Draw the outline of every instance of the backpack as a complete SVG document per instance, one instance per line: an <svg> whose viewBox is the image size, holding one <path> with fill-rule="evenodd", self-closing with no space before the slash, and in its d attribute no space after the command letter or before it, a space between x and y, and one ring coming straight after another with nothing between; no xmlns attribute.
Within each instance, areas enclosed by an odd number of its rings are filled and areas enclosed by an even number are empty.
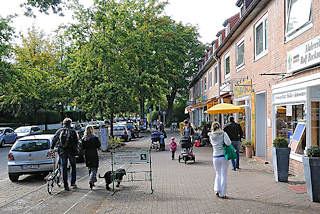
<svg viewBox="0 0 320 214"><path fill-rule="evenodd" d="M63 128L60 133L59 140L59 144L60 142L59 146L64 149L68 147L69 147L69 145L71 142L71 134L69 129L67 128Z"/></svg>

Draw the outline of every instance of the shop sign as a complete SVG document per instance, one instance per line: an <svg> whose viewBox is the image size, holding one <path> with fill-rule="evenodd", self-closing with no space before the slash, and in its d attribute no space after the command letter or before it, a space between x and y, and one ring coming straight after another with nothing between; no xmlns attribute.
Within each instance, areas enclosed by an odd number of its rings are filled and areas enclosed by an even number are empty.
<svg viewBox="0 0 320 214"><path fill-rule="evenodd" d="M291 73L298 70L320 63L320 36L318 36L313 39L310 40L303 44L288 52L287 53L287 73Z"/></svg>
<svg viewBox="0 0 320 214"><path fill-rule="evenodd" d="M245 81L236 86L234 86L234 92L233 90L234 96L235 97L240 97L248 95L250 95L252 91L252 87L251 80L247 80L249 81Z"/></svg>
<svg viewBox="0 0 320 214"><path fill-rule="evenodd" d="M292 91L279 94L274 94L273 99L273 104L286 103L301 101L307 100L306 99L306 89L304 89L302 90Z"/></svg>

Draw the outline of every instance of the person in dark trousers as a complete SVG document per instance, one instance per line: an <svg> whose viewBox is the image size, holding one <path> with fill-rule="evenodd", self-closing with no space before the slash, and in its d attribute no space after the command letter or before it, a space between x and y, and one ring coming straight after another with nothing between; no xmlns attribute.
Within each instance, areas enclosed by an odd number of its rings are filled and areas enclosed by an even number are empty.
<svg viewBox="0 0 320 214"><path fill-rule="evenodd" d="M165 144L164 139L168 137L167 136L164 125L161 123L160 122L159 130L161 134L160 137L160 149L161 151L165 151Z"/></svg>
<svg viewBox="0 0 320 214"><path fill-rule="evenodd" d="M64 188L66 191L70 191L68 184L68 171L67 166L68 160L69 160L71 167L71 185L72 187L76 187L76 160L75 156L77 153L78 149L78 135L75 130L71 127L72 120L69 118L65 118L62 123L63 127L58 130L57 131L54 136L52 141L51 148L52 149L53 149L57 146L58 150L59 158L60 156L63 178L64 184Z"/></svg>
<svg viewBox="0 0 320 214"><path fill-rule="evenodd" d="M205 123L202 130L200 137L200 145L202 146L206 144L207 143L203 141L208 140L209 140L209 136L208 135L209 131L207 127L207 124Z"/></svg>
<svg viewBox="0 0 320 214"><path fill-rule="evenodd" d="M88 167L89 171L89 185L91 189L94 185L94 184L97 180L96 176L99 164L98 150L101 146L101 144L98 137L93 134L94 130L92 126L88 125L85 130L84 135L82 139L82 148L84 152L85 157L86 167Z"/></svg>
<svg viewBox="0 0 320 214"><path fill-rule="evenodd" d="M234 117L230 115L229 119L229 123L225 126L224 130L228 135L231 141L233 146L236 151L237 156L236 160L231 160L233 170L236 171L236 169L239 169L239 156L240 146L240 142L243 137L243 133L242 129L240 125L234 121Z"/></svg>

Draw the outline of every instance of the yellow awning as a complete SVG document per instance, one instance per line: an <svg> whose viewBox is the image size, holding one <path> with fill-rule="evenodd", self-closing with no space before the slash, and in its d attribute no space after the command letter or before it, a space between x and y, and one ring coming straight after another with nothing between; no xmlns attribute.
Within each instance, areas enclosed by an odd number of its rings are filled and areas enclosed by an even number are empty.
<svg viewBox="0 0 320 214"><path fill-rule="evenodd" d="M242 112L245 110L241 108L232 104L224 103L222 103L220 104L215 105L206 111L208 112L206 113L211 114L217 114L222 113L220 114L231 113L235 113Z"/></svg>

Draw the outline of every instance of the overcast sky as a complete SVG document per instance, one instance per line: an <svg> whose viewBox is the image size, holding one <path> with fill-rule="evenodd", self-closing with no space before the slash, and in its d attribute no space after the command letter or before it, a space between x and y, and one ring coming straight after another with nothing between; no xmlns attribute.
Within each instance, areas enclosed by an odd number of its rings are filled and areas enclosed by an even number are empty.
<svg viewBox="0 0 320 214"><path fill-rule="evenodd" d="M169 4L166 8L166 15L171 16L174 20L183 22L184 24L189 23L193 25L197 25L201 36L200 40L204 43L211 43L216 37L216 33L223 28L222 23L228 18L240 11L235 5L236 0L169 0ZM36 27L41 29L44 33L49 34L56 29L59 24L71 22L71 15L67 14L64 18L53 14L48 15L38 14L36 19L30 18L23 16L23 9L18 6L26 0L0 0L0 13L2 17L15 13L19 15L14 21L13 25L17 32L21 32L26 33L28 28L29 28L33 25ZM93 1L91 0L80 0L88 5Z"/></svg>

